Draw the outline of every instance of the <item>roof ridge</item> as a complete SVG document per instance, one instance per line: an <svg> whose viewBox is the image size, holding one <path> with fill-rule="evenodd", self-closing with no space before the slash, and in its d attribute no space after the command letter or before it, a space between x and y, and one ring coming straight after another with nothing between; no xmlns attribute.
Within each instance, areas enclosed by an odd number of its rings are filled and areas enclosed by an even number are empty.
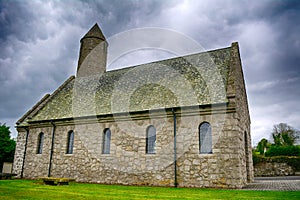
<svg viewBox="0 0 300 200"><path fill-rule="evenodd" d="M128 66L122 67L124 68L113 69L106 72L105 73L113 71L123 70L137 67L144 65L151 64L153 64L157 63L171 60L175 59L184 58L186 57L198 55L208 53L212 53L218 51L232 48L232 46L230 46L226 47L217 49L210 50L196 53L188 54L180 56L168 58L166 59L154 61L140 64L136 65Z"/></svg>

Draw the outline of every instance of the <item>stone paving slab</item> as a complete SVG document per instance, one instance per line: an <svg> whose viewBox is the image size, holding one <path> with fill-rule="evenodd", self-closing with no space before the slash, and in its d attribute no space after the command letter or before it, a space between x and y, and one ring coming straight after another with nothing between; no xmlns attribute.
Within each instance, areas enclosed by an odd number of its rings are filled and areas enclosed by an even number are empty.
<svg viewBox="0 0 300 200"><path fill-rule="evenodd" d="M253 183L249 183L246 187L243 188L243 190L253 190L272 191L300 191L300 176L287 176L283 177L261 177L255 178Z"/></svg>

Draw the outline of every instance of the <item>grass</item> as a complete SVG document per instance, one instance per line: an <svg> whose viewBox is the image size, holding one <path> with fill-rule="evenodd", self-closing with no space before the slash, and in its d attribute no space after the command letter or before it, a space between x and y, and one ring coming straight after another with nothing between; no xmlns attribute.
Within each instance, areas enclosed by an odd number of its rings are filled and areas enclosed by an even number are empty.
<svg viewBox="0 0 300 200"><path fill-rule="evenodd" d="M73 182L65 186L55 186L43 185L42 181L32 180L20 180L17 179L13 180L0 180L0 200L9 199L84 199L103 199L107 200L114 199L120 200L131 199L141 200L150 199L222 199L260 199L258 200L267 199L288 199L290 200L295 199L300 200L300 191L257 191L235 190L202 189L190 188L178 188L156 187L123 186L115 185L105 185L95 184L75 183Z"/></svg>

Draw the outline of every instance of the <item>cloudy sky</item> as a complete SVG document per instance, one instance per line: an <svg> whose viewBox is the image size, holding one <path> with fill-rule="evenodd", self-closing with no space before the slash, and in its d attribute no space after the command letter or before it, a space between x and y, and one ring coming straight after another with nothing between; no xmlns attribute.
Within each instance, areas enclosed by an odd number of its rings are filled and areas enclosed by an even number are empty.
<svg viewBox="0 0 300 200"><path fill-rule="evenodd" d="M262 137L269 138L273 125L282 122L287 123L295 128L300 129L300 28L300 1L251 0L247 1L233 0L162 1L140 0L80 1L73 0L51 1L44 0L12 1L0 0L0 83L1 87L0 106L0 122L10 126L14 137L16 136L15 123L22 115L47 93L51 93L70 76L75 74L78 58L80 39L97 21L105 36L109 38L121 33L138 28L153 27L171 30L178 32L194 40L206 50L210 50L229 46L235 41L239 42L252 123L252 143L256 144ZM133 65L137 62L133 60Z"/></svg>

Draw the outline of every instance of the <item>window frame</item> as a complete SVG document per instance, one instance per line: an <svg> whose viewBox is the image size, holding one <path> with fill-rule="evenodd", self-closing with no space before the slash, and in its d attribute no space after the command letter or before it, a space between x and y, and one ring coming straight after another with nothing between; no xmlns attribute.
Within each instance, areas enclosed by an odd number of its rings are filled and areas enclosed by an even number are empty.
<svg viewBox="0 0 300 200"><path fill-rule="evenodd" d="M105 128L103 132L103 136L102 149L102 154L110 154L110 150L111 138L111 130L109 128Z"/></svg>
<svg viewBox="0 0 300 200"><path fill-rule="evenodd" d="M73 154L74 144L74 142L75 134L73 130L69 130L71 131L68 131L67 144L66 154Z"/></svg>
<svg viewBox="0 0 300 200"><path fill-rule="evenodd" d="M44 137L44 133L42 132L40 132L38 136L38 138L37 149L36 154L42 154L43 149Z"/></svg>
<svg viewBox="0 0 300 200"><path fill-rule="evenodd" d="M202 154L211 154L213 153L212 140L212 128L210 123L206 121L200 123L198 130L199 140L199 153ZM201 130L202 127L206 125L208 125L209 126L205 128L207 129L205 133L202 132L204 131L203 129ZM204 146L203 144L204 142Z"/></svg>
<svg viewBox="0 0 300 200"><path fill-rule="evenodd" d="M146 132L146 154L156 154L156 137L157 133L156 132L156 128L152 125L151 125L147 127ZM155 134L149 137L150 133L151 134L150 132L153 127L154 133Z"/></svg>

